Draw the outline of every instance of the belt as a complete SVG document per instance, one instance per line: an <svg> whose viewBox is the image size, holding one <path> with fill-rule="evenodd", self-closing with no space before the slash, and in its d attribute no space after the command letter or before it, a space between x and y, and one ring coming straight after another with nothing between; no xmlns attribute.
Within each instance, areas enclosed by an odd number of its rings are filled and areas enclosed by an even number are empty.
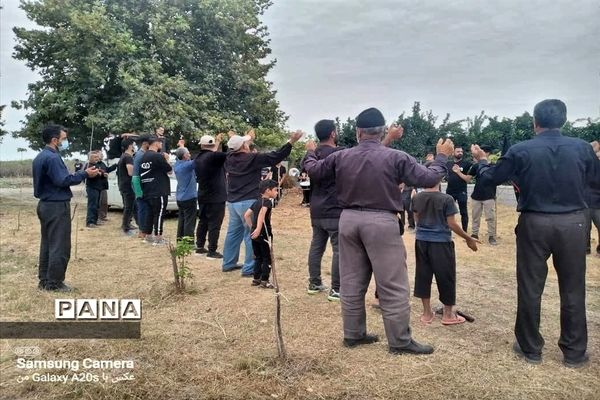
<svg viewBox="0 0 600 400"><path fill-rule="evenodd" d="M388 210L371 208L363 207L349 207L348 209L354 210L357 211L375 212L388 213L397 214L397 211Z"/></svg>

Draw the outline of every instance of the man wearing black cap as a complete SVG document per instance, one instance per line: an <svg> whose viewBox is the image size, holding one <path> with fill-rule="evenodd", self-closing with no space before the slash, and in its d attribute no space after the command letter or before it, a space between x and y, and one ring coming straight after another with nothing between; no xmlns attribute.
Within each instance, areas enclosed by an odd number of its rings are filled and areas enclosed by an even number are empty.
<svg viewBox="0 0 600 400"><path fill-rule="evenodd" d="M521 212L516 229L517 284L518 302L515 329L516 341L513 346L513 351L530 363L537 364L541 363L544 340L539 331L541 300L548 271L547 261L551 254L557 275L561 302L560 311L561 332L558 344L563 353L565 366L575 368L584 365L589 359L587 352L587 330L585 296L586 258L585 193L588 186L600 181L600 162L589 144L580 139L563 136L560 131L566 120L566 105L558 99L549 99L536 104L533 115L533 123L536 136L532 139L515 144L499 160L495 166L487 165L486 153L477 145L473 145L471 151L474 157L482 161L476 178L484 184L497 185L512 179L521 187L517 210Z"/></svg>
<svg viewBox="0 0 600 400"><path fill-rule="evenodd" d="M314 153L316 147L313 142L306 143L308 152L304 165L311 176L322 177L335 172L338 203L343 210L339 222L339 242L342 314L344 329L344 346L351 347L378 341L377 336L367 334L366 324L365 295L373 273L375 277L390 353L428 354L434 352L431 346L419 344L411 338L409 323L410 317L410 300L408 276L406 266L406 251L400 232L397 215L402 208L399 184L404 183L411 186L430 187L437 183L447 171L445 163L453 148L453 142L440 140L437 145L438 155L429 167L422 166L414 158L403 152L385 147L381 142L386 130L384 117L379 110L370 107L357 116L357 147L336 152L320 161ZM391 126L390 131L399 131L399 138L402 133L402 127Z"/></svg>

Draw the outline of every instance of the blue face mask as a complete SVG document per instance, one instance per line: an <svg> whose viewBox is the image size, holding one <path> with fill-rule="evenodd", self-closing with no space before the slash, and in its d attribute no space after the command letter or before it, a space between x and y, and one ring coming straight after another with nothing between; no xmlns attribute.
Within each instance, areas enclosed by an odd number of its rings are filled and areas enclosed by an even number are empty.
<svg viewBox="0 0 600 400"><path fill-rule="evenodd" d="M66 151L69 147L69 143L67 139L66 139L61 142L60 141L59 150L64 151Z"/></svg>

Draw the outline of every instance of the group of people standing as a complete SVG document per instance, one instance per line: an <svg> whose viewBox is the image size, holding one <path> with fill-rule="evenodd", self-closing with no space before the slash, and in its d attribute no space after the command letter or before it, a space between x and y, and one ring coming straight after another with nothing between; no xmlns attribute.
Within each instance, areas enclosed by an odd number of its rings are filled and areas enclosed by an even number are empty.
<svg viewBox="0 0 600 400"><path fill-rule="evenodd" d="M329 301L341 301L345 346L353 347L378 341L378 337L366 331L365 293L374 274L390 353L431 354L434 347L413 340L410 328L410 300L406 255L398 213L406 209L408 188L424 189L410 200L416 232L417 263L414 295L422 299L424 308L421 322L428 324L434 319L430 303L430 286L435 275L444 309L441 323L451 325L465 322L454 312L456 277L454 246L450 230L465 239L470 249L477 251L478 229L467 235L466 182L476 179L473 203L487 215L486 203L498 184L511 180L521 187L517 210L521 213L516 231L518 303L514 351L530 363L540 362L543 340L539 332L540 306L547 270L546 260L552 255L558 276L561 299L561 338L559 342L566 366L577 367L587 363L587 327L585 317L585 265L586 215L596 215L587 202L589 188L598 189L600 178L600 146L560 135L560 129L566 120L566 106L559 100L545 100L534 107L535 138L515 145L494 165L488 164L489 149L472 145L473 166L461 160L464 152L448 139L437 142L435 155L424 165L406 153L387 147L391 142L402 138L403 128L393 125L388 128L380 111L371 107L356 117L358 146L347 149L337 148L335 123L331 120L320 120L314 128L320 145L308 141L302 167L311 179L310 217L313 234L308 257L309 295L327 291ZM162 132L138 139L138 150L133 156L133 143L123 139L123 153L117 167L125 206L122 230L131 231L131 218L136 208L141 238L161 245L166 198L170 192L169 174L173 168L177 181L177 201L180 208L177 238L195 235L197 254L222 260L222 272L241 270L241 276L253 278L252 285L269 288L269 243L274 239L269 215L282 183L260 178L263 168L275 166L287 158L303 132L293 132L287 142L275 151L260 153L252 150L253 130L243 136L230 134L225 152L222 147L223 135L201 137L199 154L193 159L182 143L177 150L174 169L169 163ZM105 174L104 169L93 166L69 175L57 151L65 147L66 133L62 127L46 127L42 135L47 146L34 161L34 184L42 230L40 257L40 287L49 290L69 290L63 281L68 257L67 245L57 243L54 236L70 233L70 221L57 223L54 207L61 207L60 219L68 216L69 186ZM321 261L328 240L333 247L331 288L325 287L321 275ZM222 255L216 249L226 207L229 219ZM439 192L440 182L448 174L447 195ZM239 263L241 242L245 244L244 263ZM489 230L489 243L495 244L495 230ZM462 228L453 218L460 209Z"/></svg>

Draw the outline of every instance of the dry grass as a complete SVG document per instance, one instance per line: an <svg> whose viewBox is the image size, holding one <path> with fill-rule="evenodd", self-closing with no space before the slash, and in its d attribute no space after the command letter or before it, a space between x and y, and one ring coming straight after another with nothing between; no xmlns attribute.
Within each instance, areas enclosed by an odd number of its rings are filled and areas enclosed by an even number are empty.
<svg viewBox="0 0 600 400"><path fill-rule="evenodd" d="M516 358L511 351L516 301L514 262L514 239L515 211L505 207L499 207L499 247L484 246L474 254L462 243L457 243L458 265L458 297L459 306L476 317L474 324L444 328L438 321L429 327L419 326L420 301L413 299L412 326L415 339L435 345L435 353L429 357L389 356L385 342L352 350L342 347L340 304L328 303L324 295L308 296L305 291L307 274L306 259L311 233L307 209L299 207L300 197L290 194L273 214L280 283L285 297L283 304L283 329L290 360L278 363L273 330L274 301L272 292L250 287L250 282L236 273L222 274L219 262L193 257L190 263L194 277L189 294L173 295L171 265L166 248L154 248L118 234L119 213L110 213L111 222L97 230L84 230L84 205L78 207L77 257L74 248L66 280L78 288L77 298L142 298L144 309L142 340L1 340L1 398L10 399L351 399L597 399L600 385L600 259L588 257L588 324L592 362L580 371L563 368L557 343L559 331L559 302L556 274L550 271L542 308L542 332L546 341L543 365L531 366ZM2 320L53 320L53 299L60 296L36 290L36 266L40 233L33 200L20 204L5 192L0 204L1 232L0 307ZM34 344L42 349L41 358L84 359L135 359L134 382L62 384L18 382L13 347ZM380 313L368 308L369 331L385 336ZM413 234L405 235L411 279L414 272ZM22 230L15 231L17 210L21 206ZM172 235L177 221L169 219L165 231ZM328 266L331 258L328 251L322 265ZM372 302L373 286L366 301Z"/></svg>

